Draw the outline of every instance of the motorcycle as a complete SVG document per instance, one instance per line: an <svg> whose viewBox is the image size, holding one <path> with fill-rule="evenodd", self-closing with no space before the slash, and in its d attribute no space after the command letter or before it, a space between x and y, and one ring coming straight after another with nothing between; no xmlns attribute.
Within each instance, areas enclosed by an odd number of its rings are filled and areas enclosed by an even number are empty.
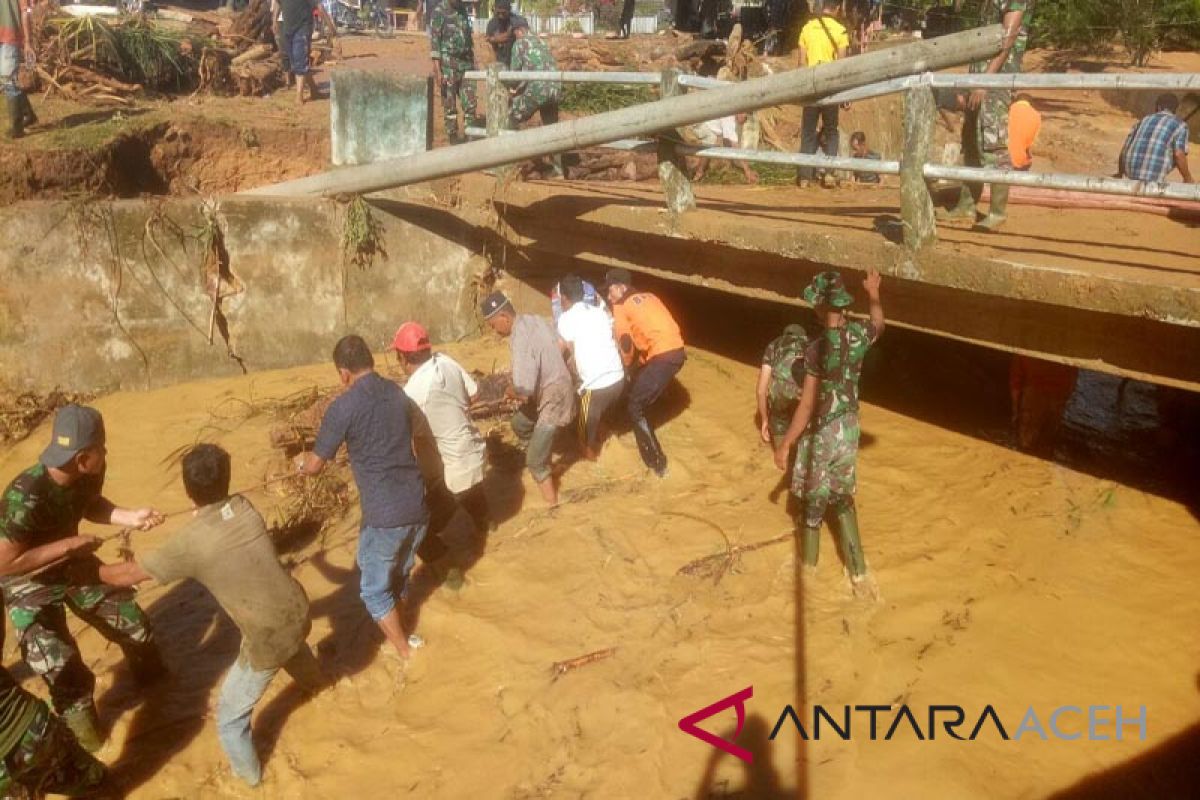
<svg viewBox="0 0 1200 800"><path fill-rule="evenodd" d="M390 36L394 34L394 21L380 0L322 0L325 9L339 30L372 31L381 36Z"/></svg>

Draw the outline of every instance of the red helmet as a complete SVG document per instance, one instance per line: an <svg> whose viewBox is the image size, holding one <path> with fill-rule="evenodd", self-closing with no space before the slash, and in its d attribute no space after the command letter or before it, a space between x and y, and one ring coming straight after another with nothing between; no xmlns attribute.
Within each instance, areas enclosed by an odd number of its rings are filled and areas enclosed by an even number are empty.
<svg viewBox="0 0 1200 800"><path fill-rule="evenodd" d="M394 335L392 346L396 350L403 353L409 353L427 350L431 347L427 331L418 323L414 321L409 321L402 324Z"/></svg>

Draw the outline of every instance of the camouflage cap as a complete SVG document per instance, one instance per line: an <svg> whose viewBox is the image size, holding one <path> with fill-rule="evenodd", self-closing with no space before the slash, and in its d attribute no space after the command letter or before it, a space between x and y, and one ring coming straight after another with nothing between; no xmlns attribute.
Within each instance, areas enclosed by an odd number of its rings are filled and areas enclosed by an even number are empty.
<svg viewBox="0 0 1200 800"><path fill-rule="evenodd" d="M853 305L853 298L846 289L840 274L835 271L826 271L816 275L803 293L803 299L814 307L824 305L836 308L845 308Z"/></svg>
<svg viewBox="0 0 1200 800"><path fill-rule="evenodd" d="M798 323L794 323L786 326L783 331L783 336L801 339L807 339L807 332L803 325Z"/></svg>

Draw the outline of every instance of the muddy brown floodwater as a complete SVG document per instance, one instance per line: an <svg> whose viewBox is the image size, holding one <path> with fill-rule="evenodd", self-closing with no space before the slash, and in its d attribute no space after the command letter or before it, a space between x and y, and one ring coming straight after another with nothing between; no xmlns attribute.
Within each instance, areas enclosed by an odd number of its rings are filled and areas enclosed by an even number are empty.
<svg viewBox="0 0 1200 800"><path fill-rule="evenodd" d="M88 629L80 637L85 658L97 672L101 716L114 732L102 755L136 798L556 797L651 798L786 797L806 787L811 797L1180 797L1194 770L1200 703L1195 576L1200 570L1200 526L1184 503L1043 459L870 402L864 406L859 501L865 548L885 599L874 605L851 598L831 540L825 538L819 571L798 585L791 542L746 553L719 582L676 574L691 560L789 531L776 472L752 425L754 355L737 359L694 348L660 414L661 439L673 462L665 481L647 479L628 433L611 440L598 463L570 465L563 479L564 506L552 513L536 507L528 480L510 458L491 469L487 490L503 521L484 545L454 529L454 552L469 568L459 591L419 579L419 631L428 639L405 678L378 650L378 637L358 602L354 569L356 511L315 539L284 542L285 557L312 600L315 623L310 639L337 683L302 705L277 680L255 721L266 764L265 785L253 793L230 779L209 713L221 674L236 655L236 634L201 589L189 585L141 591L173 674L168 684L145 696L134 689L118 652ZM331 366L321 365L100 398L111 441L107 494L118 502L184 507L177 469L164 464L175 450L203 436L233 452L235 486L255 485L270 468L269 418L229 415L233 406L335 382ZM1127 726L1122 740L1090 741L1084 716L1069 711L1058 720L1061 732L1083 738L1003 740L989 724L975 741L920 740L906 723L890 741L871 741L865 715L855 715L850 742L823 728L821 740L803 743L790 723L768 738L785 705L797 703L797 686L839 719L843 705L909 705L924 730L930 705L959 705L972 725L990 704L1012 737L1030 705L1043 719L1059 706L1146 708L1146 739ZM678 731L680 717L752 685L741 743L755 754L748 765ZM496 340L477 340L445 348L471 369L507 363L506 347ZM0 477L5 481L37 457L45 427L0 456ZM614 654L555 677L552 664L609 647ZM156 547L182 520L133 539L135 552ZM875 373L867 390L885 400L902 392ZM39 695L43 690L15 660L11 635L6 662ZM703 725L730 734L735 714L729 710ZM280 499L261 490L250 497L269 516ZM1111 708L1097 732L1114 738Z"/></svg>

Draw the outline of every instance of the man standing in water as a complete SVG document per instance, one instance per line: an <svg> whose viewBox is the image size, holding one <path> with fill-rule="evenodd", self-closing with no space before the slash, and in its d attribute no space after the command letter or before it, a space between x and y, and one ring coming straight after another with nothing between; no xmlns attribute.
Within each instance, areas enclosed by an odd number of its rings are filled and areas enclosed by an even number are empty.
<svg viewBox="0 0 1200 800"><path fill-rule="evenodd" d="M71 404L59 410L54 420L51 442L39 458L39 463L16 476L5 491L0 519L0 576L0 588L26 664L48 684L52 705L85 749L94 752L104 744L92 698L96 678L86 665L67 624L66 608L121 648L136 679L145 685L166 673L145 614L129 590L106 587L98 581L76 578L76 568L96 567L95 540L77 534L81 520L147 531L164 521L154 508L120 509L103 495L107 451L104 423L97 409ZM70 558L77 563L53 566Z"/></svg>
<svg viewBox="0 0 1200 800"><path fill-rule="evenodd" d="M645 464L660 478L666 475L667 458L646 415L647 408L658 399L685 362L686 356L679 327L661 300L651 293L633 290L630 271L615 267L606 273L607 296L613 311L615 336L625 367L631 366L636 358L640 365L633 377L627 400L627 408L640 454Z"/></svg>
<svg viewBox="0 0 1200 800"><path fill-rule="evenodd" d="M373 356L362 338L351 334L338 341L333 352L334 365L345 390L326 410L312 451L303 458L299 473L312 476L319 474L345 442L359 495L362 515L357 561L361 573L360 594L367 610L402 660L411 655L410 640L403 628L397 603L405 598L416 553L426 533L428 518L424 497L425 489L413 448L410 401L398 385L375 373ZM393 587L393 580L399 584L398 593Z"/></svg>
<svg viewBox="0 0 1200 800"><path fill-rule="evenodd" d="M526 464L547 505L557 506L558 494L550 464L554 442L559 429L570 424L575 414L574 396L571 377L560 351L558 336L550 320L536 315L518 315L507 297L501 292L494 292L483 301L481 312L484 319L493 330L502 337L511 337L513 394L524 403L513 416L511 425L518 438L527 443Z"/></svg>
<svg viewBox="0 0 1200 800"><path fill-rule="evenodd" d="M854 302L837 272L829 271L818 274L804 292L804 300L811 304L824 330L808 344L803 361L797 363L797 380L803 372L800 400L789 428L775 448L775 465L786 471L790 447L799 441L793 474L792 491L802 501L803 519L797 521L802 537L802 551L805 567L817 566L820 530L826 512L831 506L835 515L835 529L856 595L878 598L878 590L868 572L861 545L854 501L858 445L860 436L858 395L862 364L869 347L877 340L886 325L879 293L881 279L878 272L872 269L863 283L871 305L869 322L848 321L845 310Z"/></svg>

